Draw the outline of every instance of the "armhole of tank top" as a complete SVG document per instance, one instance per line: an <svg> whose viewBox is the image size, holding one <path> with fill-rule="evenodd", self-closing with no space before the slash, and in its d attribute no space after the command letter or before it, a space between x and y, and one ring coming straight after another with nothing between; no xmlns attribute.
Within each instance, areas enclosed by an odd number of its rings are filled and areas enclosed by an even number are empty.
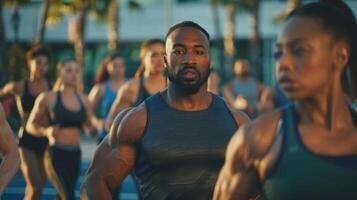
<svg viewBox="0 0 357 200"><path fill-rule="evenodd" d="M149 120L149 114L150 110L146 99L143 103L145 104L146 112L147 118L146 116L146 121L144 129L141 135L140 136L140 137L136 143L137 150L140 146L141 145L139 145L147 133L148 126Z"/></svg>
<svg viewBox="0 0 357 200"><path fill-rule="evenodd" d="M237 128L238 130L240 126L234 116L233 112L228 106L225 101L222 100L221 102L227 110L229 113L231 117L237 126ZM218 104L218 100L217 98L217 102ZM214 96L213 98L215 98Z"/></svg>

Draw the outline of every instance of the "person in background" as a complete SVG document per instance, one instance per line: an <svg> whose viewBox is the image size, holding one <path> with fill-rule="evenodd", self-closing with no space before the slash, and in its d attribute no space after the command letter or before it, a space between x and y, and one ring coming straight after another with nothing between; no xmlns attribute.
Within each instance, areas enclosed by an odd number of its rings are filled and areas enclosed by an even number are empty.
<svg viewBox="0 0 357 200"><path fill-rule="evenodd" d="M89 101L86 95L81 91L83 86L80 79L81 73L80 67L74 59L64 59L58 63L57 69L58 73L56 82L52 91L47 92L40 94L36 100L34 107L31 113L26 127L30 133L36 136L46 136L49 140L49 146L45 152L45 168L49 178L54 186L61 200L75 200L74 188L79 174L81 160L80 141L80 132L83 129L92 136L95 132L96 128L101 125L94 115Z"/></svg>
<svg viewBox="0 0 357 200"><path fill-rule="evenodd" d="M109 113L109 111L117 95L118 90L124 85L126 81L125 74L125 62L122 56L117 52L112 52L104 59L97 71L95 78L95 84L89 94L89 100L94 110L97 110L98 116L102 121L103 125ZM103 127L99 127L98 139L100 143L107 134Z"/></svg>
<svg viewBox="0 0 357 200"><path fill-rule="evenodd" d="M246 111L249 115L254 116L257 114L257 106L259 102L260 96L264 88L264 86L260 83L253 77L250 74L250 67L248 61L241 59L237 59L234 65L234 73L235 77L227 84L223 88L223 96L226 100L229 105L233 108Z"/></svg>
<svg viewBox="0 0 357 200"><path fill-rule="evenodd" d="M47 137L40 137L29 134L25 128L29 115L33 107L36 97L42 92L50 90L52 88L50 81L45 77L48 70L50 55L47 49L41 46L36 46L28 51L27 56L27 64L29 71L29 77L26 79L7 83L0 91L0 96L12 95L15 96L17 108L22 122L22 126L19 131L18 138L18 142L21 161L21 169L26 182L25 200L40 200L42 192L46 179L46 174L44 168L43 156L48 143Z"/></svg>
<svg viewBox="0 0 357 200"><path fill-rule="evenodd" d="M139 105L142 102L148 97L164 89L166 85L166 79L163 72L164 70L164 42L159 39L152 39L146 41L141 45L140 54L140 58L141 64L136 73L134 78L126 83L121 87L115 100L110 110L107 121L106 125L106 129L109 130L110 125L113 120L119 112L126 108Z"/></svg>

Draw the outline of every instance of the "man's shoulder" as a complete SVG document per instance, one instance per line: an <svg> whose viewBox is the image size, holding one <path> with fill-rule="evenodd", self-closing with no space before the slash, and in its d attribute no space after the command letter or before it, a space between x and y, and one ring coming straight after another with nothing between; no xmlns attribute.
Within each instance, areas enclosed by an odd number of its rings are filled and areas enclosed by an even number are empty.
<svg viewBox="0 0 357 200"><path fill-rule="evenodd" d="M146 126L147 118L147 110L145 104L141 104L135 107L133 107L127 108L120 112L116 117L113 122L113 124L110 131L110 136L111 140L119 140L114 143L120 142L118 143L129 143L133 144L137 142L141 137L141 136L144 132Z"/></svg>

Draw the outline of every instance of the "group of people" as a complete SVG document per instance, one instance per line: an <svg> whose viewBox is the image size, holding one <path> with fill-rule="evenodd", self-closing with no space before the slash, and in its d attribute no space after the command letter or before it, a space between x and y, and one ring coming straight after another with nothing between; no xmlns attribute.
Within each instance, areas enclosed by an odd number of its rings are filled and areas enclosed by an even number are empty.
<svg viewBox="0 0 357 200"><path fill-rule="evenodd" d="M80 77L81 69L74 59L67 59L59 62L57 79L54 85L44 77L48 67L49 54L43 48L30 51L28 58L30 74L29 79L7 84L0 92L1 96L11 94L15 96L23 125L20 131L19 144L22 171L27 182L25 199L39 199L46 174L55 187L61 200L74 199L74 186L78 177L81 154L79 146L81 130L91 135L99 134L100 142L82 184L81 199L111 199L126 176L130 174L134 177L141 199L327 199L357 199L354 188L357 183L357 113L349 104L348 93L343 89L345 73L352 72L351 76L356 76L357 26L356 20L350 8L343 1L322 0L306 4L289 14L277 39L275 56L276 62L276 77L279 88L288 100L286 105L251 122L247 114L231 107L243 105L249 110L257 100L251 88L258 88L257 93L262 93L260 84L249 77L246 62L241 60L235 64L235 70L239 77L222 90L223 99L212 86L218 77L209 80L211 69L209 33L196 22L186 21L176 24L168 30L164 41L153 39L142 44L140 57L141 66L133 79L126 81L125 76L125 62L119 53L110 54L103 62L96 77L96 84L87 97L83 90ZM16 144L0 140L1 150L7 153L0 169L0 193L17 170L11 164L18 166ZM0 115L1 137L11 138L12 133L1 111ZM249 98L233 100L232 92L246 89ZM277 93L266 92L267 99L274 99ZM244 82L247 87L241 87L240 82Z"/></svg>

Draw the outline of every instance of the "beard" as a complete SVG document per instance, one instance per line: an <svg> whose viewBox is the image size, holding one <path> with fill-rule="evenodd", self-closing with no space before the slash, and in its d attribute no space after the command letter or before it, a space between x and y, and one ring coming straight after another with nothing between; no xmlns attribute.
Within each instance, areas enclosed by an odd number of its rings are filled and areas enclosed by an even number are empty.
<svg viewBox="0 0 357 200"><path fill-rule="evenodd" d="M174 87L179 89L181 93L188 95L192 95L197 93L202 86L204 84L207 82L211 71L210 67L202 73L200 73L200 71L194 67L186 66L181 69L176 73L173 71L171 67L167 66L165 69L165 74L168 78ZM186 70L190 70L195 72L197 76L194 80L189 79L185 78L184 74Z"/></svg>

